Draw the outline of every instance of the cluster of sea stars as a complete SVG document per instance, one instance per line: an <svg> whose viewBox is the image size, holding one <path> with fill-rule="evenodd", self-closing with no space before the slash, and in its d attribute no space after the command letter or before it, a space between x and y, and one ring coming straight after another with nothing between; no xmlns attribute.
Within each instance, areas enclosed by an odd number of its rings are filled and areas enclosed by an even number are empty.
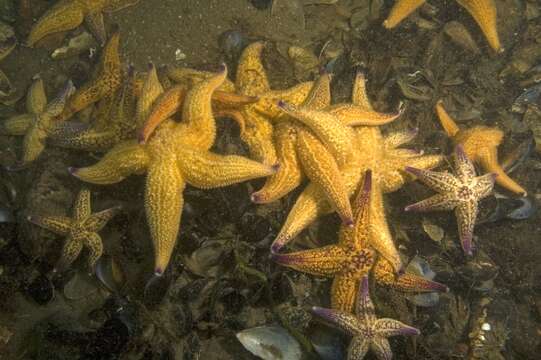
<svg viewBox="0 0 541 360"><path fill-rule="evenodd" d="M414 129L383 135L379 127L398 118L402 112L382 113L375 111L368 99L364 74L356 74L351 102L331 105L330 74L323 74L314 82L304 82L284 91L271 89L261 58L264 42L249 44L242 54L234 83L228 80L225 64L215 73L183 68L166 69L161 79L152 64L145 74L123 69L119 53L119 30L115 29L107 40L102 14L135 4L139 0L63 0L58 2L36 23L27 40L29 47L49 34L76 28L84 20L104 47L97 67L89 81L76 91L70 81L56 99L48 103L41 78L35 78L27 97L27 113L6 120L1 127L8 134L24 136L22 157L17 167L27 166L43 152L47 141L62 147L107 152L97 164L82 168L69 168L69 173L86 182L103 185L117 183L133 174L146 174L145 209L155 251L155 273L161 275L168 265L178 236L186 184L205 189L225 186L260 177L268 177L263 187L251 196L253 203L267 203L280 199L302 184L306 178L308 183L296 201L271 248L271 257L275 262L310 274L333 277L331 310L315 307L313 313L332 322L353 336L348 358L361 360L370 348L380 358L391 358L391 352L387 337L395 335L418 335L418 330L391 319L377 319L368 292L368 275L378 283L405 292L447 291L447 286L406 272L390 232L385 213L384 194L396 191L415 176L439 194L409 206L405 210L455 210L461 243L465 253L471 256L473 233L479 201L493 190L494 181L520 195L526 191L504 173L497 160L497 148L504 137L499 129L479 126L461 131L439 102L436 109L443 128L456 144L454 159L456 174L430 171L445 159L440 155L425 155L402 146L412 141L418 132ZM89 264L92 268L102 253L103 245L98 233L119 208L114 208L91 214L90 191L82 189L75 204L73 218L30 215L29 221L68 238L57 268L65 268L76 259L84 246L90 249ZM342 218L338 243L320 248L288 253L281 252L287 244L319 217L334 212ZM216 137L216 117L232 117L239 125L241 138L246 144L253 160L234 155L220 155L210 152ZM495 24L496 12L492 0L456 0L472 14L495 50L501 50ZM391 29L425 1L420 0L399 0L383 25ZM472 161L480 164L489 173L477 177ZM92 115L91 124L70 119L76 115L82 120L84 113ZM349 199L357 193L353 206Z"/></svg>

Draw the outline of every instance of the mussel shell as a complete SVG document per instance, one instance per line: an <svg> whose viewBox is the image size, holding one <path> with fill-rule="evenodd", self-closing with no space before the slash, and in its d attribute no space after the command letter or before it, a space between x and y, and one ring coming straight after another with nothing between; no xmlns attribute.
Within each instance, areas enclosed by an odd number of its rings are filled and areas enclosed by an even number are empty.
<svg viewBox="0 0 541 360"><path fill-rule="evenodd" d="M148 280L144 289L143 298L146 305L150 307L156 306L160 304L166 295L169 289L171 284L171 280L169 276L165 275L159 276L154 275Z"/></svg>
<svg viewBox="0 0 541 360"><path fill-rule="evenodd" d="M237 338L246 349L256 356L266 360L276 360L281 359L296 360L300 360L302 356L301 348L297 340L286 331L283 327L276 325L262 326L244 330L236 334Z"/></svg>
<svg viewBox="0 0 541 360"><path fill-rule="evenodd" d="M98 260L96 264L95 271L96 276L103 286L105 286L110 292L119 294L122 289L125 283L126 278L122 268L119 265L112 256L106 255L102 255Z"/></svg>
<svg viewBox="0 0 541 360"><path fill-rule="evenodd" d="M41 305L45 305L54 299L55 295L55 288L52 282L47 276L40 274L29 284L26 286L25 290L26 294L38 304Z"/></svg>
<svg viewBox="0 0 541 360"><path fill-rule="evenodd" d="M536 199L529 195L525 197L510 198L500 194L495 194L495 195L484 201L483 206L478 217L477 223L480 224L487 223L491 223L508 219L513 220L522 220L527 219L536 214L538 207Z"/></svg>

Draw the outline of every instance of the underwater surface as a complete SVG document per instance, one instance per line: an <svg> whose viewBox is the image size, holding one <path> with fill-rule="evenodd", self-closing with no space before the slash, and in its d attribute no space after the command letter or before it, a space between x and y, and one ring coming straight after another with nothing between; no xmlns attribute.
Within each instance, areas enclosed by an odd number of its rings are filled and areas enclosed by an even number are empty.
<svg viewBox="0 0 541 360"><path fill-rule="evenodd" d="M541 255L539 203L541 196L541 3L536 0L137 0L0 0L0 359L383 359L538 359L541 351Z"/></svg>

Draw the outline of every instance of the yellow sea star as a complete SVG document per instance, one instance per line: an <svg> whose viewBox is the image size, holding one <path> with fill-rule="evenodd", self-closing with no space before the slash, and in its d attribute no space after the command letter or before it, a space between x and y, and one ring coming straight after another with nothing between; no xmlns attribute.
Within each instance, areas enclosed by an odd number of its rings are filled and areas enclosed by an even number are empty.
<svg viewBox="0 0 541 360"><path fill-rule="evenodd" d="M145 207L155 251L155 274L162 274L168 265L178 235L183 203L183 191L187 183L200 188L213 188L229 185L251 179L270 175L276 170L272 167L238 156L231 155L225 156L215 154L208 151L215 141L216 127L211 106L212 93L224 82L228 71L224 68L221 72L193 86L187 94L182 111L182 121L178 124L172 120L167 120L160 125L146 144L140 144L134 140L121 143L108 152L102 160L95 165L89 167L71 170L72 174L85 181L98 184L109 184L118 182L132 174L146 172ZM155 84L153 88L161 88L160 84ZM159 92L153 91L156 98ZM151 103L147 97L145 103Z"/></svg>
<svg viewBox="0 0 541 360"><path fill-rule="evenodd" d="M134 5L140 0L60 0L55 3L38 21L32 28L30 33L26 42L28 46L32 47L40 40L48 35L73 29L79 26L85 21L90 30L96 37L101 44L105 43L106 37L106 33L103 18L103 12L113 12L129 6Z"/></svg>
<svg viewBox="0 0 541 360"><path fill-rule="evenodd" d="M28 113L9 118L2 123L2 128L3 132L9 135L24 135L22 157L18 164L14 168L19 168L27 165L37 159L44 149L46 145L46 140L49 136L51 131L57 126L57 122L56 118L63 110L69 97L76 90L70 80L57 97L47 104L47 101L43 81L38 75L34 80L28 92L26 100L26 109Z"/></svg>
<svg viewBox="0 0 541 360"><path fill-rule="evenodd" d="M444 109L441 99L436 106L436 110L441 124L448 136L452 139L455 144L461 144L468 158L474 162L480 164L487 172L491 172L497 175L496 182L503 187L515 193L525 196L527 193L525 189L508 176L498 162L498 157L497 148L503 140L504 134L499 128L483 126L476 126L466 129L460 129L455 122Z"/></svg>
<svg viewBox="0 0 541 360"><path fill-rule="evenodd" d="M496 8L494 0L456 0L459 4L467 10L479 25L489 44L495 51L500 52L504 50L501 46L497 31L496 16ZM383 23L386 28L390 29L396 26L414 11L427 1L425 0L397 0L388 17Z"/></svg>
<svg viewBox="0 0 541 360"><path fill-rule="evenodd" d="M92 271L96 262L101 257L103 250L103 245L102 240L98 233L107 223L107 222L119 212L120 207L116 207L108 209L95 213L91 212L90 190L86 189L82 189L79 193L73 208L73 217L53 216L42 216L34 215L28 216L28 220L32 223L60 235L65 236L67 240L63 248L62 254L60 259L56 266L57 270L64 270L79 256L83 247L89 248L88 265Z"/></svg>
<svg viewBox="0 0 541 360"><path fill-rule="evenodd" d="M113 97L122 82L122 67L119 52L120 35L117 28L113 33L103 49L98 62L90 79L84 85L80 87L70 99L63 112L58 117L59 120L66 120L76 113L95 103L104 98Z"/></svg>
<svg viewBox="0 0 541 360"><path fill-rule="evenodd" d="M373 234L371 238L372 246L390 262L396 271L402 270L402 264L388 228L385 214L382 194L395 191L401 187L410 177L403 171L407 165L423 168L431 168L437 165L443 160L443 156L435 155L423 156L416 152L398 147L412 140L417 132L409 131L396 133L383 137L378 127L365 127L361 126L355 128L355 136L352 148L354 155L341 169L349 197L357 190L362 179L362 173L368 169L373 169L374 177L371 219ZM286 221L271 248L272 252L277 252L311 223L319 217L332 212L333 208L327 200L323 190L315 184L311 183L301 194L287 217ZM352 101L354 105L373 111L366 93L364 74L359 73L355 82Z"/></svg>
<svg viewBox="0 0 541 360"><path fill-rule="evenodd" d="M271 254L272 259L280 264L301 271L320 276L330 276L334 277L331 293L331 308L343 311L352 312L359 283L362 277L369 273L376 262L381 264L374 267L374 274L377 281L391 287L410 292L437 291L446 291L446 286L427 280L412 274L404 274L396 278L392 269L388 269L387 260L383 259L376 260L375 254L371 247L372 230L371 217L372 180L371 171L367 171L364 177L364 183L353 206L356 212L355 217L355 223L353 228L342 225L339 235L339 241L337 245L330 245L320 248L295 252L287 254Z"/></svg>

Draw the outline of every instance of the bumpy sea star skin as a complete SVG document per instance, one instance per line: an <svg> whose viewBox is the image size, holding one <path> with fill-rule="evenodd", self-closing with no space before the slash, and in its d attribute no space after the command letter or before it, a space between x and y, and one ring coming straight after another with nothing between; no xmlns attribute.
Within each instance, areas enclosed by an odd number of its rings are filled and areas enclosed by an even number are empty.
<svg viewBox="0 0 541 360"><path fill-rule="evenodd" d="M112 98L110 104L105 105L109 111L102 111L95 120L90 128L78 130L85 125L72 121L64 122L53 130L50 137L51 142L55 145L66 148L86 150L89 151L106 151L116 144L129 138L133 138L137 123L134 119L136 112L135 75L133 68L129 68L128 75L124 80L124 85L120 87Z"/></svg>
<svg viewBox="0 0 541 360"><path fill-rule="evenodd" d="M103 18L103 12L112 12L136 4L140 0L60 0L53 5L38 21L31 30L26 43L28 46L32 47L40 40L46 36L52 34L73 29L81 25L84 21L94 35L101 44L105 43L106 37L106 33Z"/></svg>
<svg viewBox="0 0 541 360"><path fill-rule="evenodd" d="M476 126L466 129L460 129L453 119L449 115L443 107L443 103L440 99L435 107L441 124L448 136L452 139L455 144L461 144L468 158L482 166L485 171L497 174L496 182L503 187L517 194L525 196L527 193L525 189L508 176L498 162L498 157L497 148L503 140L504 134L499 128L483 126Z"/></svg>
<svg viewBox="0 0 541 360"><path fill-rule="evenodd" d="M140 131L138 137L140 143L145 143L158 125L165 120L180 110L189 87L185 85L177 85L168 89L156 100L150 113L148 114ZM218 90L213 93L213 100L217 108L235 108L254 103L259 99L256 97L242 95Z"/></svg>
<svg viewBox="0 0 541 360"><path fill-rule="evenodd" d="M493 188L496 174L490 173L480 176L476 176L475 168L464 152L462 145L457 145L455 152L455 170L458 175L455 176L447 172L435 172L407 167L406 170L417 177L429 187L439 193L427 199L406 207L405 211L416 211L455 210L458 226L459 235L464 252L468 255L472 255L472 242L473 234L478 208L478 202L483 198L489 195Z"/></svg>
<svg viewBox="0 0 541 360"><path fill-rule="evenodd" d="M59 120L66 120L76 113L97 102L102 99L113 96L122 83L122 66L119 51L120 34L117 28L113 33L103 49L98 63L91 78L83 85L82 85L70 99L63 112L58 117Z"/></svg>
<svg viewBox="0 0 541 360"><path fill-rule="evenodd" d="M349 335L353 337L348 348L347 360L362 360L370 349L380 360L388 360L392 358L392 353L388 337L400 335L419 335L420 331L399 321L388 318L376 318L374 306L369 296L368 279L365 275L362 280L355 309L355 315L348 312L317 307L312 307L312 312L316 315L329 322Z"/></svg>
<svg viewBox="0 0 541 360"><path fill-rule="evenodd" d="M374 251L366 247L368 240L370 224L369 204L372 179L370 171L365 176L364 184L355 205L357 211L353 230L342 229L339 244L326 246L321 248L296 252L287 254L271 254L273 260L282 265L304 272L321 276L330 276L334 277L331 293L331 307L345 311L351 311L355 300L357 282L370 271L374 262Z"/></svg>
<svg viewBox="0 0 541 360"><path fill-rule="evenodd" d="M182 109L182 122L177 124L171 119L162 123L146 144L139 144L134 140L121 143L108 152L103 159L94 166L78 169L70 169L72 174L85 181L98 184L110 184L120 181L129 175L146 172L145 207L151 235L155 250L155 274L162 274L168 264L176 242L179 231L183 200L183 193L186 183L204 189L225 186L260 177L268 176L275 172L276 168L238 156L231 155L225 156L214 154L208 151L215 141L216 127L211 105L212 94L225 80L227 73L225 65L221 72L193 86L186 95ZM145 104L152 103L146 99Z"/></svg>
<svg viewBox="0 0 541 360"><path fill-rule="evenodd" d="M354 205L355 213L355 222L353 228L343 225L340 230L338 245L331 245L320 248L285 254L272 253L271 258L279 264L304 272L320 276L330 276L334 278L331 293L331 308L352 312L360 279L374 267L374 273L376 280L386 286L405 292L421 292L444 291L448 289L443 285L412 274L406 273L396 277L391 263L383 258L377 259L371 246L372 230L371 216L372 180L371 171L367 171L362 188L358 195Z"/></svg>
<svg viewBox="0 0 541 360"><path fill-rule="evenodd" d="M11 135L24 135L22 158L14 169L23 167L36 160L46 147L46 140L57 123L56 118L63 110L70 95L74 93L75 89L71 81L68 82L58 96L58 97L47 103L43 81L38 75L34 80L27 94L26 105L27 114L19 115L5 120L2 124L2 132Z"/></svg>
<svg viewBox="0 0 541 360"><path fill-rule="evenodd" d="M496 8L494 0L456 0L459 4L467 10L479 25L489 44L496 52L503 52L504 50L501 46L497 30L496 13ZM418 8L427 1L425 0L397 0L388 17L383 24L386 28L390 29L396 26Z"/></svg>
<svg viewBox="0 0 541 360"><path fill-rule="evenodd" d="M425 156L410 150L397 148L414 137L415 132L409 131L393 134L383 137L378 127L366 127L362 126L356 128L352 156L341 168L342 175L349 197L357 190L362 179L362 173L368 169L373 169L373 196L371 218L373 233L371 241L375 249L392 264L397 272L402 271L402 264L387 225L382 194L395 191L401 187L409 178L403 169L408 165L423 168L431 168L436 166L443 160L443 156L435 155ZM310 183L297 200L272 246L270 251L277 252L282 248L317 218L334 211L321 188L315 184ZM353 94L353 104L369 111L373 111L366 94L364 74L358 73L355 83Z"/></svg>
<svg viewBox="0 0 541 360"><path fill-rule="evenodd" d="M84 246L89 249L88 262L89 268L93 269L97 260L101 257L103 250L103 245L102 240L98 233L107 223L112 218L120 211L120 207L116 207L108 209L95 213L91 212L90 190L86 189L82 189L79 193L73 208L73 214L72 218L59 216L42 216L32 215L27 218L32 223L62 236L65 236L67 240L63 248L62 255L56 267L59 270L64 270L74 261L78 258Z"/></svg>

